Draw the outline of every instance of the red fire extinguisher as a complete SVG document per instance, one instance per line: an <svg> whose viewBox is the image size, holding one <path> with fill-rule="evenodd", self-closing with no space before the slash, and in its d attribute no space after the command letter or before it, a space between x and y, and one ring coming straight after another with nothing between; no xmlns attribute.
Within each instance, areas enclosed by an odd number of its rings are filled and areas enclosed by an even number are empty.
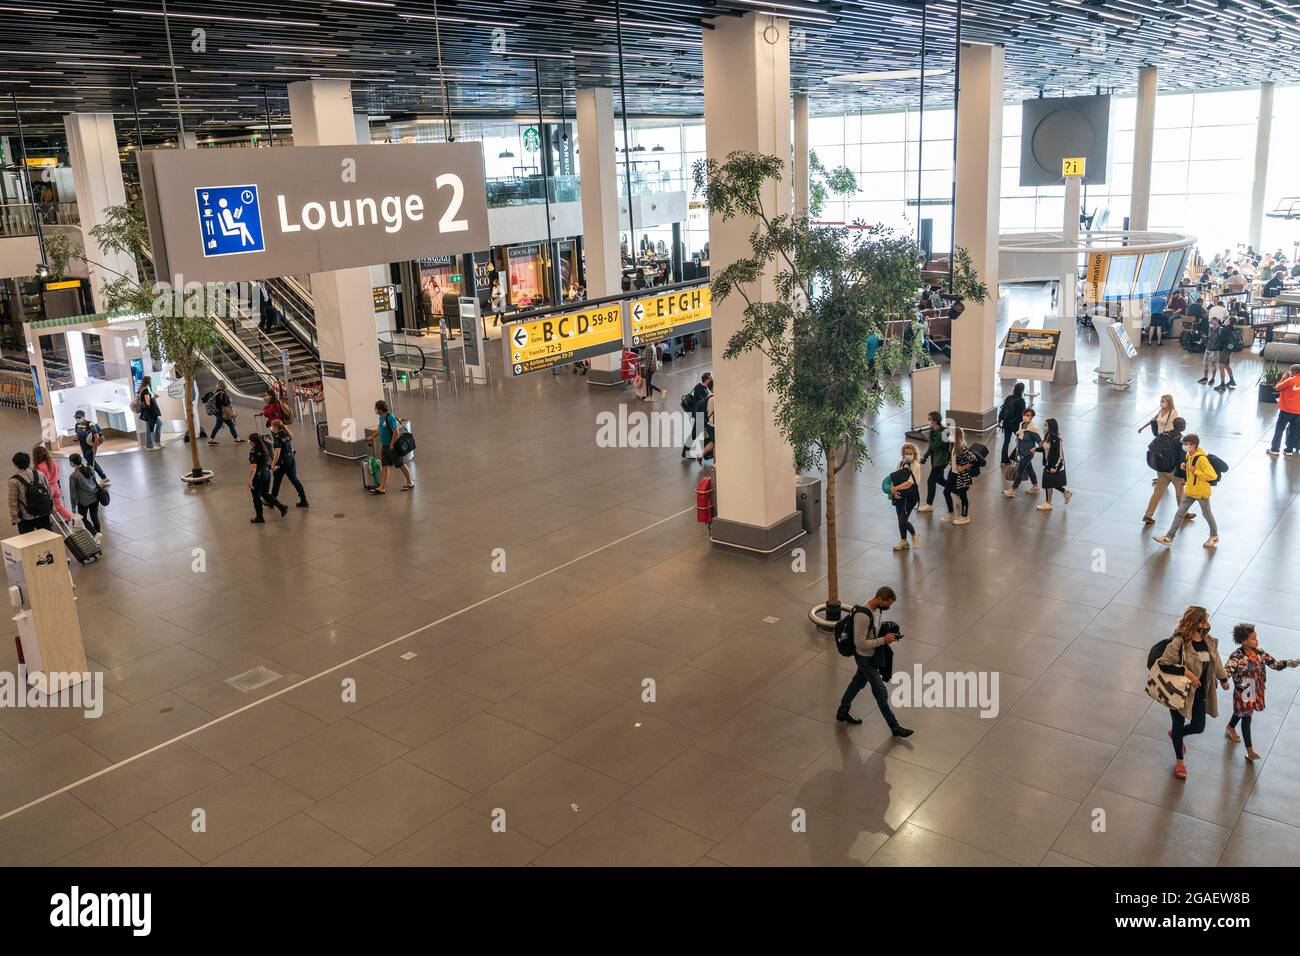
<svg viewBox="0 0 1300 956"><path fill-rule="evenodd" d="M710 476L706 476L701 479L696 488L696 502L697 522L710 525L714 514L713 480Z"/></svg>

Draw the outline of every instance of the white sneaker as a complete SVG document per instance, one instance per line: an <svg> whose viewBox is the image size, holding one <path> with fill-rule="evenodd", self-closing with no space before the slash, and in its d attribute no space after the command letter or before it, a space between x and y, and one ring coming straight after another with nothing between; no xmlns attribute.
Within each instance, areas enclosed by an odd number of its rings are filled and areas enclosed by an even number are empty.
<svg viewBox="0 0 1300 956"><path fill-rule="evenodd" d="M1063 493L1064 502L1068 503L1071 499L1073 495L1073 492L1069 490L1065 490Z"/></svg>
<svg viewBox="0 0 1300 956"><path fill-rule="evenodd" d="M917 509L917 513L929 513L933 511L933 506L929 504L921 504Z"/></svg>
<svg viewBox="0 0 1300 956"><path fill-rule="evenodd" d="M1203 547L1207 549L1212 549L1216 547L1219 542L1219 536L1217 535L1211 535L1204 543Z"/></svg>
<svg viewBox="0 0 1300 956"><path fill-rule="evenodd" d="M968 516L960 516L953 519L952 524L956 526L964 525L969 524L970 520Z"/></svg>
<svg viewBox="0 0 1300 956"><path fill-rule="evenodd" d="M102 542L103 537L102 532L100 532L93 535L96 542Z"/></svg>
<svg viewBox="0 0 1300 956"><path fill-rule="evenodd" d="M909 545L907 541L901 540L894 545L892 550L897 552L909 549Z"/></svg>
<svg viewBox="0 0 1300 956"><path fill-rule="evenodd" d="M1005 489L1003 492L1004 496L1008 498L1013 498L1016 496L1016 492L1011 489Z"/></svg>
<svg viewBox="0 0 1300 956"><path fill-rule="evenodd" d="M953 522L957 516L954 512L950 512L940 517L941 523Z"/></svg>
<svg viewBox="0 0 1300 956"><path fill-rule="evenodd" d="M1053 504L1046 502L1042 502L1036 506L1036 510L1045 512L1053 510Z"/></svg>
<svg viewBox="0 0 1300 956"><path fill-rule="evenodd" d="M914 533L911 537L911 546L915 549L919 548L920 540L919 533Z"/></svg>

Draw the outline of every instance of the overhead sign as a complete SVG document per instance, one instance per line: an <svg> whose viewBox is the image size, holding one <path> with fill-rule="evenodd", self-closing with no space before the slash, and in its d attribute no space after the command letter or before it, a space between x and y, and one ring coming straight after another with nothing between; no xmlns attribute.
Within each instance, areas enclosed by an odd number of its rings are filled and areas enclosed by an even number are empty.
<svg viewBox="0 0 1300 956"><path fill-rule="evenodd" d="M702 286L633 299L628 303L627 344L638 346L707 329L711 322L711 294L707 284Z"/></svg>
<svg viewBox="0 0 1300 956"><path fill-rule="evenodd" d="M515 377L619 350L624 337L621 301L609 304L568 311L530 320L507 324L504 328L502 338L506 366Z"/></svg>
<svg viewBox="0 0 1300 956"><path fill-rule="evenodd" d="M179 276L186 282L235 281L320 272L471 251L489 247L486 198L481 143L355 145L232 150L148 150L140 154L143 192L158 275Z"/></svg>
<svg viewBox="0 0 1300 956"><path fill-rule="evenodd" d="M1062 178L1078 177L1082 177L1086 175L1086 157L1062 158Z"/></svg>
<svg viewBox="0 0 1300 956"><path fill-rule="evenodd" d="M1020 327L1008 330L999 373L1001 378L1028 379L1051 381L1053 377L1060 333L1060 329L1035 329Z"/></svg>
<svg viewBox="0 0 1300 956"><path fill-rule="evenodd" d="M1085 277L1084 298L1085 305L1102 301L1109 265L1110 255L1106 252L1093 252L1088 254Z"/></svg>

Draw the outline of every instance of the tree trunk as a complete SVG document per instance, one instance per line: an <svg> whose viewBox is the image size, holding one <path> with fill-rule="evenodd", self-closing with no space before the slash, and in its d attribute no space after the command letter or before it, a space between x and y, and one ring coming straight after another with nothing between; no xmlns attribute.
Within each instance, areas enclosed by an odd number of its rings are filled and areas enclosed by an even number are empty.
<svg viewBox="0 0 1300 956"><path fill-rule="evenodd" d="M837 533L836 520L836 489L835 446L827 447L826 459L827 463L825 496L826 510L825 518L827 567L827 600L825 617L830 620L837 620L839 616Z"/></svg>
<svg viewBox="0 0 1300 956"><path fill-rule="evenodd" d="M194 421L194 408L193 403L194 385L192 372L187 370L183 377L185 391L184 398L186 424L191 454L192 468L191 477L198 478L202 476L202 468L199 456L198 437Z"/></svg>

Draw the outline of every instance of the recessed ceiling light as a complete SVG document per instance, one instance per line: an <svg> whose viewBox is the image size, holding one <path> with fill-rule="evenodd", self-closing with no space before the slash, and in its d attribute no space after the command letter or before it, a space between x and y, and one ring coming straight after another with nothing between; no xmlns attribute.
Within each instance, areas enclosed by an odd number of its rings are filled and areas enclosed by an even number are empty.
<svg viewBox="0 0 1300 956"><path fill-rule="evenodd" d="M190 13L169 11L166 16L171 19L183 19L246 23L261 25L268 24L317 28L321 25L311 21L302 21L271 18L255 18L199 13ZM113 8L112 12L116 14L136 15L163 18L164 14L160 11L120 8Z"/></svg>
<svg viewBox="0 0 1300 956"><path fill-rule="evenodd" d="M921 77L921 69L901 69L844 74L828 77L826 82L842 84L886 80L916 79ZM926 68L925 73L926 77L946 74L950 71L945 68Z"/></svg>

